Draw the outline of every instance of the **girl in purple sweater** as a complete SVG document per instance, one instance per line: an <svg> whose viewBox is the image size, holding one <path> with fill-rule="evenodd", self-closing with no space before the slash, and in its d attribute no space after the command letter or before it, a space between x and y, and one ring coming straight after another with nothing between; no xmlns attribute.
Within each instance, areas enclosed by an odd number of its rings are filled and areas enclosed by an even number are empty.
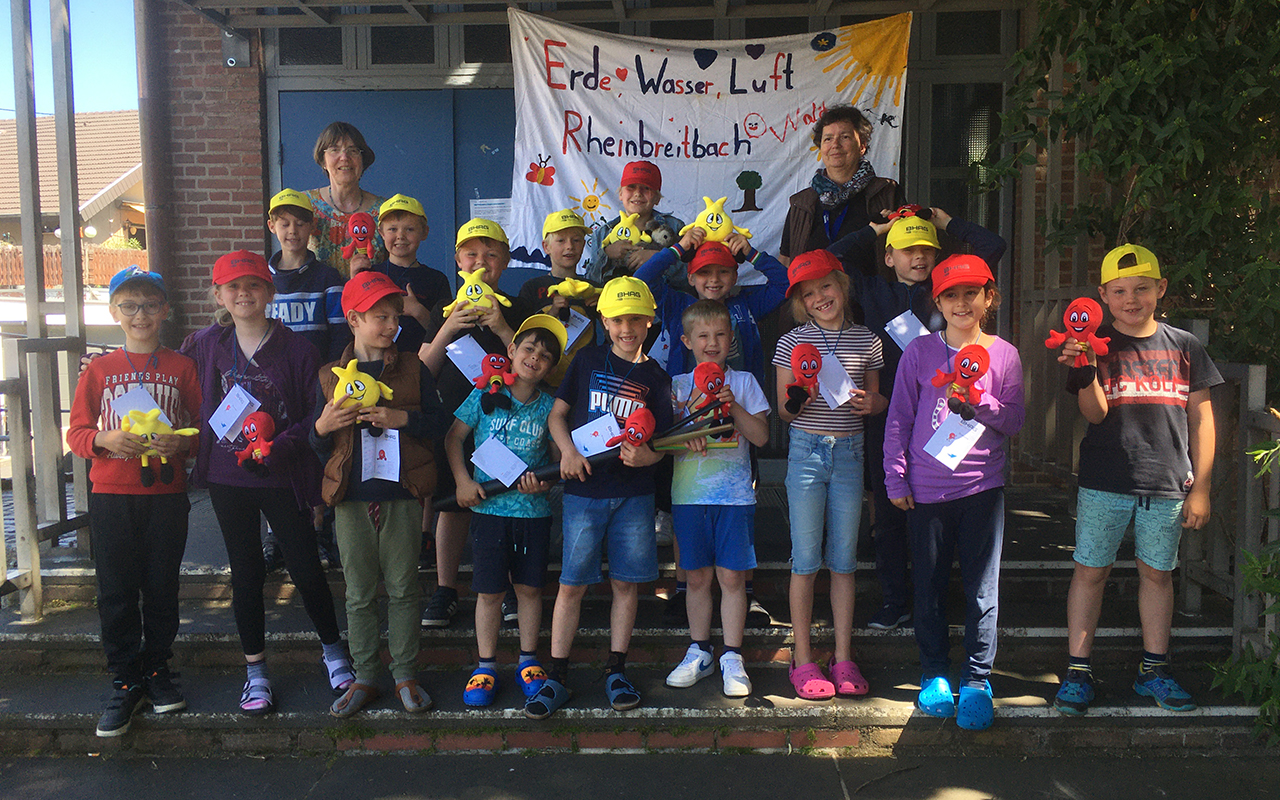
<svg viewBox="0 0 1280 800"><path fill-rule="evenodd" d="M307 440L321 357L313 344L265 314L274 292L267 262L258 254L240 250L220 257L213 268L214 297L230 318L230 325L215 324L190 335L179 352L196 361L203 393L202 426L213 428L213 435L202 435L192 478L193 485L206 486L227 548L232 581L232 606L246 661L247 677L240 701L241 712L255 717L276 708L265 663L265 568L259 537L261 517L265 516L277 537L288 570L322 643L324 665L334 693L339 695L355 678L338 625L332 595L319 561L310 508L319 502L320 465ZM242 467L236 454L248 446L239 424L232 426L225 437L218 436L220 421L238 416L235 401L247 394L273 419L276 432L262 465L247 460Z"/></svg>
<svg viewBox="0 0 1280 800"><path fill-rule="evenodd" d="M1019 431L1024 421L1022 373L1018 352L1009 342L982 332L982 324L1000 303L990 268L977 256L955 255L938 264L932 272L934 301L946 321L945 330L912 340L902 356L888 413L884 449L887 494L894 505L907 511L915 576L915 633L921 657L922 677L917 706L929 716L956 717L958 726L976 731L990 727L993 717L992 691L989 679L996 649L999 565L1003 540L1005 441ZM969 659L962 670L958 704L948 681L949 652L946 601L951 565L958 554L966 602L964 645ZM970 421L952 410L947 399L963 376L941 377L955 372L958 351L969 345L981 345L990 358L985 372L973 385L981 393L965 392L974 412Z"/></svg>

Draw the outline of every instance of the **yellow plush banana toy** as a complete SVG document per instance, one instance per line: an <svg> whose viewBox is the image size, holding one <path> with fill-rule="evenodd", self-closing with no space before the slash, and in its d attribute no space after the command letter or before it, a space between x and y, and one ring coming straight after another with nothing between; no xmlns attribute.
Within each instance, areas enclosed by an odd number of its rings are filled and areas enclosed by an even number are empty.
<svg viewBox="0 0 1280 800"><path fill-rule="evenodd" d="M634 245L652 242L651 236L637 224L639 213L621 215L619 222L602 242L602 246L607 246L620 241L627 241Z"/></svg>
<svg viewBox="0 0 1280 800"><path fill-rule="evenodd" d="M126 432L145 437L149 447L141 454L141 464L140 481L145 488L154 485L155 475L150 465L150 457L159 457L161 462L160 478L164 484L171 483L174 477L173 466L154 447L155 436L162 435L194 436L198 434L198 428L184 428L175 430L169 425L159 419L161 411L158 407L146 412L131 410L121 422L121 428Z"/></svg>
<svg viewBox="0 0 1280 800"><path fill-rule="evenodd" d="M492 308L494 299L505 306L510 307L511 303L508 299L496 293L492 287L483 281L485 269L481 268L470 273L458 272L464 282L458 289L455 301L444 306L442 310L445 316L449 315L458 303L467 302L476 307Z"/></svg>
<svg viewBox="0 0 1280 800"><path fill-rule="evenodd" d="M723 209L727 198L723 196L714 202L704 195L703 199L706 207L697 216L693 222L686 225L678 232L682 236L695 227L704 229L707 234L704 241L711 241L722 242L735 232L749 239L753 236L748 229L735 226L729 216Z"/></svg>

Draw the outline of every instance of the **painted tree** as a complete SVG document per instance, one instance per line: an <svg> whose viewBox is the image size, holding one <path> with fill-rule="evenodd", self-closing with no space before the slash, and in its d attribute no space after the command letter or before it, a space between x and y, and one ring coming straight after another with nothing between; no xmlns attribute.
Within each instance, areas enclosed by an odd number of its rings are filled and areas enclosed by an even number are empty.
<svg viewBox="0 0 1280 800"><path fill-rule="evenodd" d="M762 176L756 171L743 171L737 176L736 181L738 188L743 191L743 198L742 205L738 208L733 210L733 213L748 211L762 211L756 201L755 192L762 187Z"/></svg>

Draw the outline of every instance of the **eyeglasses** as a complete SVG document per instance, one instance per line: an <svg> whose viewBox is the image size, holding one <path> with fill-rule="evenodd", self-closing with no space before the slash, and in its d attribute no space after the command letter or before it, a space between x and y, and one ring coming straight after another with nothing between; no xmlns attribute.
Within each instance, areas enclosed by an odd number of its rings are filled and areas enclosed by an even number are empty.
<svg viewBox="0 0 1280 800"><path fill-rule="evenodd" d="M155 316L159 314L165 305L163 302L152 301L141 304L130 302L117 303L116 308L124 317L134 317L139 311L143 311L147 316Z"/></svg>
<svg viewBox="0 0 1280 800"><path fill-rule="evenodd" d="M330 156L337 157L344 154L349 158L362 158L363 152L360 148L354 147L343 148L335 147L327 147L324 152Z"/></svg>

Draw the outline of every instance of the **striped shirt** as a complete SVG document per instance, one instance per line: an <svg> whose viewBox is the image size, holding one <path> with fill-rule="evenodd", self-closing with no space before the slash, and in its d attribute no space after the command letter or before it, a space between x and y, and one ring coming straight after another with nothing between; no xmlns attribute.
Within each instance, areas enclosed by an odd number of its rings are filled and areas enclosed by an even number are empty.
<svg viewBox="0 0 1280 800"><path fill-rule="evenodd" d="M807 343L815 346L826 362L833 354L858 387L863 388L865 373L870 370L880 370L884 365L882 345L878 337L863 325L852 325L837 332L821 329L811 321L782 335L775 350L773 364L790 373L791 367L791 351L798 345ZM832 432L856 434L863 431L863 417L853 414L847 406L832 410L819 394L790 424L810 432Z"/></svg>

